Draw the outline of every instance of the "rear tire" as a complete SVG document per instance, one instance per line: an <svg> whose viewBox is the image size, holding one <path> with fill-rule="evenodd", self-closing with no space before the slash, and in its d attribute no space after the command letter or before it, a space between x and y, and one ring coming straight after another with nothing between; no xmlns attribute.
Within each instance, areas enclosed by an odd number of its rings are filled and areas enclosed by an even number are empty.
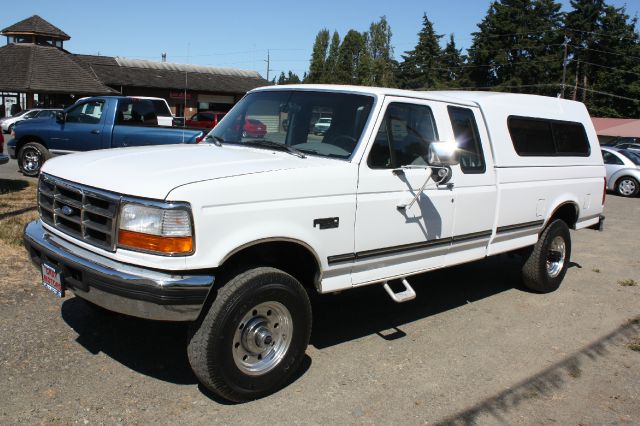
<svg viewBox="0 0 640 426"><path fill-rule="evenodd" d="M24 175L32 177L38 176L41 168L45 161L51 158L50 152L41 144L37 142L28 142L21 147L18 154L18 162L20 170Z"/></svg>
<svg viewBox="0 0 640 426"><path fill-rule="evenodd" d="M637 179L630 176L625 176L616 181L616 191L618 195L625 197L633 197L637 196L640 191L640 186Z"/></svg>
<svg viewBox="0 0 640 426"><path fill-rule="evenodd" d="M524 285L531 290L542 293L546 293L554 291L558 289L565 275L570 262L571 246L570 233L567 225L564 221L556 219L549 224L542 233L538 241L528 255L524 264L522 271Z"/></svg>
<svg viewBox="0 0 640 426"><path fill-rule="evenodd" d="M188 346L188 357L193 371L203 385L221 397L234 402L243 402L263 397L276 391L286 384L301 365L311 332L311 306L306 292L297 280L285 272L269 267L259 267L239 274L221 288L204 318L193 326Z"/></svg>

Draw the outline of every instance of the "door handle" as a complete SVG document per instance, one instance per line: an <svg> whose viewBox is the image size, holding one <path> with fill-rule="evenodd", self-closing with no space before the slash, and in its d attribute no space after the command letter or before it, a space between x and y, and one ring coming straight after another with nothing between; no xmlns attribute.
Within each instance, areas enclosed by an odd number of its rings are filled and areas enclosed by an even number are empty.
<svg viewBox="0 0 640 426"><path fill-rule="evenodd" d="M93 130L89 133L93 134L97 134L96 135L100 134L100 130Z"/></svg>

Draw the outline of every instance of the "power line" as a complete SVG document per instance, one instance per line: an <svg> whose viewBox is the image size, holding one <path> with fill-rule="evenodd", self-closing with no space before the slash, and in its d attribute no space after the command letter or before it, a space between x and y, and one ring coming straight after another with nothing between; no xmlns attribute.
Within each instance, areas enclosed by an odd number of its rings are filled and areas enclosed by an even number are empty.
<svg viewBox="0 0 640 426"><path fill-rule="evenodd" d="M625 73L628 73L636 76L640 73L632 71L626 70L625 70L618 68L593 63L585 61L578 60L574 62L578 62L594 66L613 70Z"/></svg>
<svg viewBox="0 0 640 426"><path fill-rule="evenodd" d="M573 47L579 49L592 51L601 53L605 53L618 56L623 56L627 58L630 58L640 60L640 57L638 57L621 53L619 53L608 51L597 49L584 47L571 44L568 46Z"/></svg>
<svg viewBox="0 0 640 426"><path fill-rule="evenodd" d="M582 30L575 29L567 27L565 27L562 29L567 30L574 32L578 32L592 34L596 35L600 37L607 37L621 39L630 39L635 40L638 38L637 35L631 36L627 36L623 37L618 35L612 34L607 34L603 32L598 32Z"/></svg>
<svg viewBox="0 0 640 426"><path fill-rule="evenodd" d="M632 98L624 96L617 95L607 92L600 91L592 89L590 89L578 86L574 86L578 89L598 94L604 95L615 98L632 101L635 102L640 102L640 99Z"/></svg>

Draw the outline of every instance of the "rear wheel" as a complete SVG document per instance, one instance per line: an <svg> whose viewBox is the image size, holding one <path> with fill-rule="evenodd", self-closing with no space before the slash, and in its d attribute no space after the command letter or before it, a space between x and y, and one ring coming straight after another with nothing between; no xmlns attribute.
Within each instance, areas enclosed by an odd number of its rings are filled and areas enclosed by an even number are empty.
<svg viewBox="0 0 640 426"><path fill-rule="evenodd" d="M41 168L45 161L49 159L51 156L50 152L41 144L37 142L28 142L19 149L18 159L19 167L23 174L27 176L37 176L39 173Z"/></svg>
<svg viewBox="0 0 640 426"><path fill-rule="evenodd" d="M522 270L524 285L528 288L537 292L546 293L554 291L559 287L566 273L570 261L571 245L569 228L564 221L557 219L549 224L542 233L537 243L529 253Z"/></svg>
<svg viewBox="0 0 640 426"><path fill-rule="evenodd" d="M272 393L284 386L301 364L309 339L311 328L311 309L307 293L296 279L282 271L267 267L260 267L239 274L222 287L204 319L193 327L188 349L189 360L194 372L203 385L223 398L237 402L242 402L259 398Z"/></svg>
<svg viewBox="0 0 640 426"><path fill-rule="evenodd" d="M626 197L633 197L637 196L640 190L640 186L637 180L630 176L626 176L619 179L616 184L616 192L620 195Z"/></svg>

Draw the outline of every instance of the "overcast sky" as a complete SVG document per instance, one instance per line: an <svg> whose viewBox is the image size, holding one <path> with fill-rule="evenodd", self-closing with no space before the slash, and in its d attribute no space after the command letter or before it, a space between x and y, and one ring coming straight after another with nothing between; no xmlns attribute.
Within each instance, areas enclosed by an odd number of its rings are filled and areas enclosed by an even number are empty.
<svg viewBox="0 0 640 426"><path fill-rule="evenodd" d="M9 2L0 14L0 28L4 28L34 14L38 14L70 35L71 39L64 47L73 53L98 54L160 61L162 52L167 52L167 61L255 70L266 76L267 49L271 52L271 76L291 70L301 76L308 68L311 49L317 32L321 29L337 30L342 37L349 29L365 31L371 22L385 14L391 26L396 57L415 46L422 16L426 12L439 34L454 33L459 47L468 48L471 43L471 36L488 9L490 0L417 1L397 0L325 0L317 2L287 1L210 1L192 2L130 1L112 0L108 2L22 0ZM640 0L608 0L609 5L626 6L628 15L640 15ZM570 1L562 0L566 9Z"/></svg>

